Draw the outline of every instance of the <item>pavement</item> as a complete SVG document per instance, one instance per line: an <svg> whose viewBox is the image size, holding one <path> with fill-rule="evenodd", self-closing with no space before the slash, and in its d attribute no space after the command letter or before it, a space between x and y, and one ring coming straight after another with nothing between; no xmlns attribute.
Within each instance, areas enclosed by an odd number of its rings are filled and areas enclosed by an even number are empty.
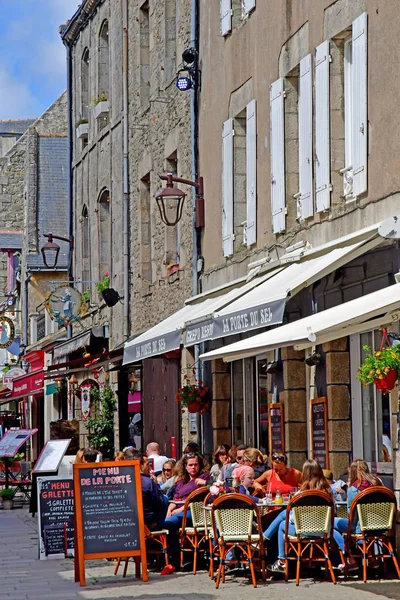
<svg viewBox="0 0 400 600"><path fill-rule="evenodd" d="M113 576L114 563L101 560L86 562L87 587L81 587L74 581L73 560L67 559L37 560L37 521L30 516L26 509L17 509L12 511L0 510L0 599L27 600L104 600L112 599L127 600L135 599L140 600L212 600L216 599L243 600L259 599L278 600L318 600L374 600L387 599L400 600L400 581L372 581L366 584L356 580L349 583L340 582L335 587L331 582L318 581L308 578L302 579L298 588L293 581L287 584L282 580L260 582L257 588L253 588L249 580L242 577L230 578L217 590L205 571L194 575L187 573L177 573L167 576L161 576L156 572L151 572L147 583L134 579L133 566L129 567L127 578L122 579L122 571L117 576Z"/></svg>

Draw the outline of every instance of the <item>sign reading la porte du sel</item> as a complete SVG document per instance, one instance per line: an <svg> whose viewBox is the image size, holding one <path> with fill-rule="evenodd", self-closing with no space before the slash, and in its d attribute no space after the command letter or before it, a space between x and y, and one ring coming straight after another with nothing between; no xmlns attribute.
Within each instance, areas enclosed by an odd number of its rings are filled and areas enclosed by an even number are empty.
<svg viewBox="0 0 400 600"><path fill-rule="evenodd" d="M280 299L229 314L223 315L216 315L214 319L187 326L186 333L185 345L190 346L198 343L204 341L241 333L281 323L282 323L285 306L285 299Z"/></svg>

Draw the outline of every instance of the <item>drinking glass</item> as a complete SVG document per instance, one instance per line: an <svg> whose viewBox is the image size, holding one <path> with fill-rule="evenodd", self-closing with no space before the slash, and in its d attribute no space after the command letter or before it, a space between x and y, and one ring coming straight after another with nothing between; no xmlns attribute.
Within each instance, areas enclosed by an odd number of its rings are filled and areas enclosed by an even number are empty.
<svg viewBox="0 0 400 600"><path fill-rule="evenodd" d="M267 504L269 505L273 503L273 499L272 494L271 492L267 492L265 496L266 505Z"/></svg>
<svg viewBox="0 0 400 600"><path fill-rule="evenodd" d="M290 494L286 493L282 495L282 499L284 504L288 504L290 500Z"/></svg>

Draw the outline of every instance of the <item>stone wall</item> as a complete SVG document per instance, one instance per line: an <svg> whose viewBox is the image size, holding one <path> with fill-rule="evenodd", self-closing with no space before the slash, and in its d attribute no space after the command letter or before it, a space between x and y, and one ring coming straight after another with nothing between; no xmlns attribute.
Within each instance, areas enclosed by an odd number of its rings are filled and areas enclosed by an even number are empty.
<svg viewBox="0 0 400 600"><path fill-rule="evenodd" d="M132 333L138 333L155 324L182 307L185 299L192 295L192 189L185 186L178 186L187 193L182 220L177 228L165 226L161 221L154 198L155 193L166 184L159 180L158 174L170 171L183 178L192 179L191 163L190 108L190 92L178 92L175 83L175 75L180 63L183 50L190 46L190 3L183 0L177 0L175 12L171 2L151 2L147 14L136 4L130 9L129 36L130 186L131 218L131 294ZM148 71L143 69L148 60ZM148 33L145 26L148 21L149 27ZM174 44L174 53L170 48Z"/></svg>

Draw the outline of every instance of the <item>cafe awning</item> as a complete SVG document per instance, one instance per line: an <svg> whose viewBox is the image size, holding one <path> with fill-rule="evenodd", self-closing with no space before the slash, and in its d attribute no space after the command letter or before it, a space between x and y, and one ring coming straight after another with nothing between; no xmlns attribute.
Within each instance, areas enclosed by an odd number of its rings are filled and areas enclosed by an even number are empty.
<svg viewBox="0 0 400 600"><path fill-rule="evenodd" d="M12 395L10 396L9 401L13 401L19 398L31 395L43 394L44 384L44 371L40 370L26 375L15 378L12 380L13 386Z"/></svg>
<svg viewBox="0 0 400 600"><path fill-rule="evenodd" d="M298 350L328 342L335 339L373 329L400 319L400 284L395 284L326 310L246 339L203 354L199 358L206 360L222 358L227 362L254 356L274 349L291 346Z"/></svg>
<svg viewBox="0 0 400 600"><path fill-rule="evenodd" d="M213 316L216 310L219 310L275 275L282 268L278 268L256 279L253 279L240 287L236 287L225 293L219 289L219 295L214 295L217 291L210 291L204 300L188 303L180 310L139 336L127 342L124 347L123 364L130 364L149 357L167 353L180 348L183 331L186 327L186 338L185 345L190 346L213 337Z"/></svg>

